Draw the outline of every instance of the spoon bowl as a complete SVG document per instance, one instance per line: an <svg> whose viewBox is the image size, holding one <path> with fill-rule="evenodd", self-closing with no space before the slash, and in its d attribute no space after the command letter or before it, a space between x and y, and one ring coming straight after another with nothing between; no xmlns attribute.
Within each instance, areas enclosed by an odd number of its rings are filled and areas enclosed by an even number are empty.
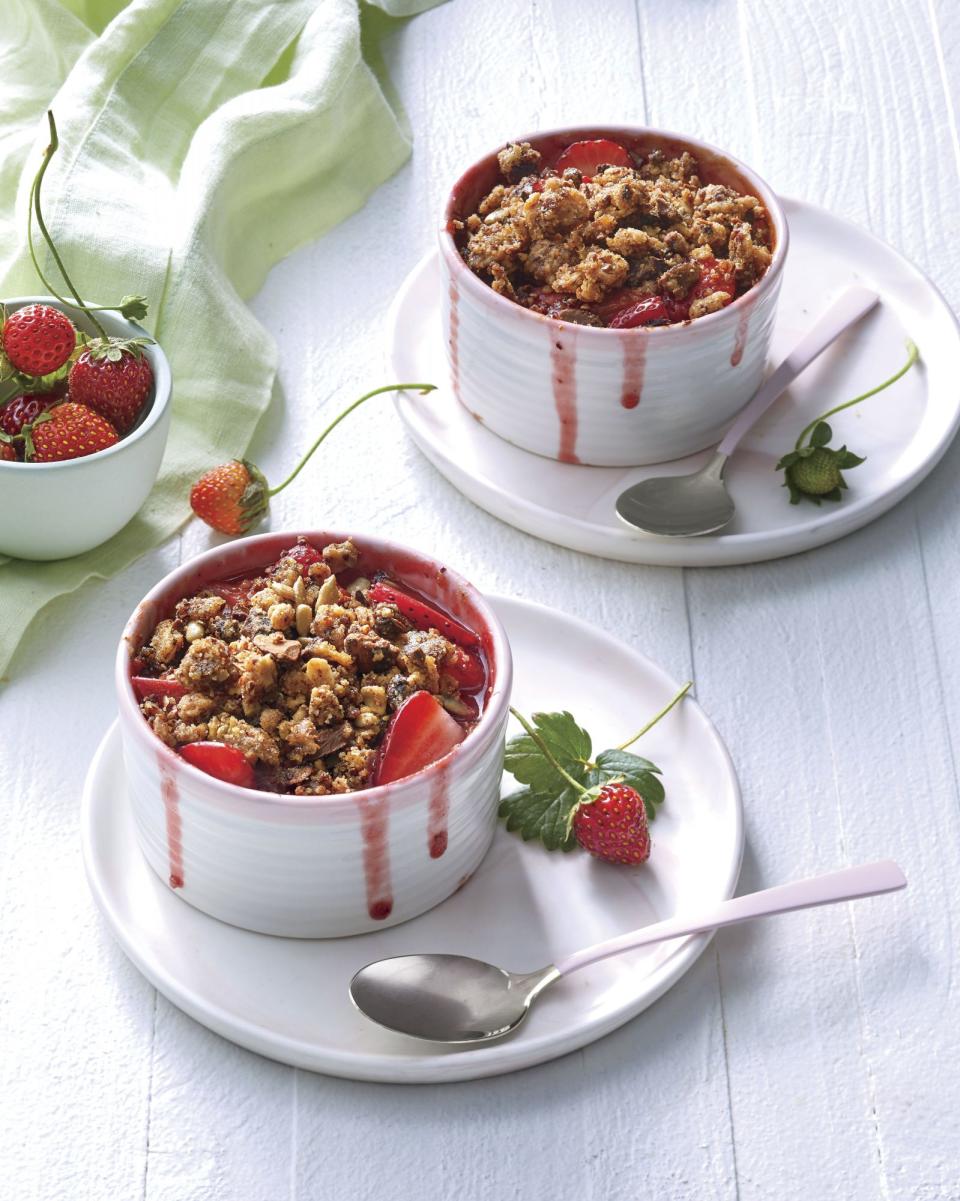
<svg viewBox="0 0 960 1201"><path fill-rule="evenodd" d="M446 954L396 956L367 965L356 974L350 984L351 1000L365 1015L386 1028L418 1038L457 1044L487 1041L509 1034L526 1018L534 997L560 974L555 966L527 974L515 974L478 959Z"/></svg>
<svg viewBox="0 0 960 1201"><path fill-rule="evenodd" d="M726 526L734 516L735 506L723 483L723 470L727 456L715 454L699 472L681 476L654 477L635 484L620 495L616 505L617 514L622 520L647 532L663 536L682 537L712 533Z"/></svg>

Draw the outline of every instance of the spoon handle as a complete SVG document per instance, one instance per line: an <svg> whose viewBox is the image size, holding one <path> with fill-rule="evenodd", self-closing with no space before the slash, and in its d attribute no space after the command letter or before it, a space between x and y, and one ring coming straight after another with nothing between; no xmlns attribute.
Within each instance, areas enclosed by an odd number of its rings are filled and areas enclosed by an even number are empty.
<svg viewBox="0 0 960 1201"><path fill-rule="evenodd" d="M565 975L603 959L642 946L715 929L754 918L860 898L902 889L907 882L903 872L893 861L886 860L844 869L825 875L782 885L728 900L694 915L675 917L591 946L557 962L555 966L560 975Z"/></svg>
<svg viewBox="0 0 960 1201"><path fill-rule="evenodd" d="M865 287L855 286L845 291L807 333L762 385L749 403L742 411L717 448L719 454L727 457L733 452L744 436L798 375L851 325L872 309L879 301L878 295Z"/></svg>

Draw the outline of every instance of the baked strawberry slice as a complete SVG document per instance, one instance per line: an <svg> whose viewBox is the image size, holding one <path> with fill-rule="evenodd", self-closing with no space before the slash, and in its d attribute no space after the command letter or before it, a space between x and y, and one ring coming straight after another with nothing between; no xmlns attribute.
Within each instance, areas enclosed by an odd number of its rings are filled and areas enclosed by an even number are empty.
<svg viewBox="0 0 960 1201"><path fill-rule="evenodd" d="M465 738L465 730L428 691L417 691L407 698L393 716L380 747L373 775L374 785L387 784L411 775L440 760Z"/></svg>
<svg viewBox="0 0 960 1201"><path fill-rule="evenodd" d="M406 591L391 581L382 579L375 582L365 593L370 602L392 604L420 630L433 628L450 640L464 647L475 648L480 644L477 635L452 617L434 607L424 600Z"/></svg>
<svg viewBox="0 0 960 1201"><path fill-rule="evenodd" d="M616 311L608 320L608 328L634 328L642 326L658 326L672 323L663 297L655 295L645 297Z"/></svg>
<svg viewBox="0 0 960 1201"><path fill-rule="evenodd" d="M137 698L142 701L148 697L170 697L179 698L187 694L188 690L181 682L172 679L134 676L130 680Z"/></svg>
<svg viewBox="0 0 960 1201"><path fill-rule="evenodd" d="M242 577L233 579L219 580L207 585L207 591L224 599L231 608L242 607L249 602L250 592L255 580L249 577Z"/></svg>
<svg viewBox="0 0 960 1201"><path fill-rule="evenodd" d="M206 773L228 783L242 787L253 788L255 783L254 768L240 749L218 742L207 742L202 741L183 745L178 749L181 758Z"/></svg>
<svg viewBox="0 0 960 1201"><path fill-rule="evenodd" d="M443 662L443 670L455 679L461 692L474 693L483 688L486 681L486 675L482 660L475 654L458 645L453 645Z"/></svg>
<svg viewBox="0 0 960 1201"><path fill-rule="evenodd" d="M736 290L736 268L730 260L720 260L711 257L700 260L700 277L688 296L688 302L719 291L727 293L732 301Z"/></svg>
<svg viewBox="0 0 960 1201"><path fill-rule="evenodd" d="M585 176L593 176L605 165L631 167L635 165L629 153L620 143L607 139L575 141L564 150L556 161L555 170L559 173L568 168L576 168Z"/></svg>

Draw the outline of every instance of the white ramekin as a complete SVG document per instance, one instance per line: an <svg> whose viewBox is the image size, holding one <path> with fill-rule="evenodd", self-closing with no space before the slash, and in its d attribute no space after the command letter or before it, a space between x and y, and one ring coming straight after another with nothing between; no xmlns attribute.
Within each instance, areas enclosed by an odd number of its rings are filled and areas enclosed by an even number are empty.
<svg viewBox="0 0 960 1201"><path fill-rule="evenodd" d="M158 343L143 347L154 373L153 397L136 427L113 446L89 456L53 463L16 463L0 460L0 553L30 560L50 560L74 556L103 543L124 527L138 511L154 485L166 444L171 418L171 375L168 361ZM76 326L91 335L96 332L85 315L46 296L13 298L4 302L8 313L32 303L44 303L67 313ZM122 338L150 337L141 326L107 310L97 315L109 335Z"/></svg>
<svg viewBox="0 0 960 1201"><path fill-rule="evenodd" d="M511 654L505 631L490 605L472 585L427 556L379 538L333 531L297 531L252 537L211 550L168 574L141 602L126 627L115 661L119 719L130 796L140 845L149 864L184 900L225 922L258 932L297 937L335 937L365 932L406 921L443 901L475 871L489 847L496 824L512 672ZM158 740L143 718L130 682L131 658L177 600L216 579L262 570L293 544L300 532L317 546L350 537L361 550L361 571L382 570L432 598L479 634L491 677L483 715L464 741L443 759L408 779L354 793L327 797L297 797L241 788L213 778L189 764Z"/></svg>
<svg viewBox="0 0 960 1201"><path fill-rule="evenodd" d="M788 242L784 212L771 188L744 164L704 143L665 131L632 127L585 127L543 132L519 138L550 154L578 139L611 138L634 150L662 149L673 155L688 150L698 161L703 182L724 183L759 197L769 212L776 244L769 269L755 287L721 311L679 325L619 330L581 326L537 314L497 294L466 267L453 236L453 219L467 217L500 177L495 151L475 163L457 181L448 200L439 237L443 280L444 333L454 390L461 403L490 430L521 448L556 460L608 466L631 466L666 461L699 451L715 443L758 386L764 371Z"/></svg>

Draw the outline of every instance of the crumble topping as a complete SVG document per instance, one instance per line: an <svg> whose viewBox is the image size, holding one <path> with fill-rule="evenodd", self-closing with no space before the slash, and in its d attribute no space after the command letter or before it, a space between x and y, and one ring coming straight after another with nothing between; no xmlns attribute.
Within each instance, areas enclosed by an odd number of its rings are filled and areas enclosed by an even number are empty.
<svg viewBox="0 0 960 1201"><path fill-rule="evenodd" d="M172 749L196 741L220 742L239 749L256 768L258 788L301 795L321 795L362 789L369 784L379 742L395 710L414 692L427 689L456 717L468 716L457 681L444 667L458 649L435 629L416 629L393 603L370 602L365 595L371 581L354 577L360 553L351 541L329 545L318 552L302 539L278 563L253 579L216 584L178 602L172 618L161 620L134 660L134 675L170 683L172 695L148 694L140 700L141 711L156 735Z"/></svg>
<svg viewBox="0 0 960 1201"><path fill-rule="evenodd" d="M497 156L504 182L496 184L466 219L453 224L466 265L497 292L526 307L568 321L599 326L660 325L697 318L724 307L759 282L770 264L772 243L768 213L759 198L717 183L702 183L697 162L689 152L670 158L658 149L641 156L604 141L634 162L632 166L598 164L592 176L573 166L557 171L528 143L509 143Z"/></svg>

